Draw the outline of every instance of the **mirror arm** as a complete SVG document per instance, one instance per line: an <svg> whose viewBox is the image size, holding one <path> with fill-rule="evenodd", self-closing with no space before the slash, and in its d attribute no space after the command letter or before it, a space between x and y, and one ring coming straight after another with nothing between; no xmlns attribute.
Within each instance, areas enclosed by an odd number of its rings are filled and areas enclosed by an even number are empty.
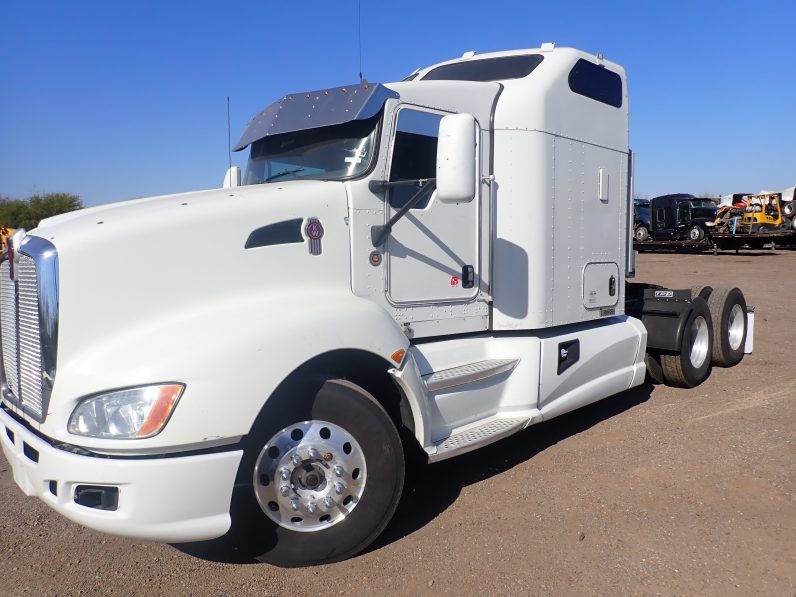
<svg viewBox="0 0 796 597"><path fill-rule="evenodd" d="M374 247L382 246L391 232L394 225L399 220L422 199L429 193L433 192L436 187L436 180L435 178L417 180L388 182L382 181L370 181L369 186L375 183L380 183L386 188L398 186L405 186L421 184L422 186L390 220L384 225L371 226L371 240Z"/></svg>
<svg viewBox="0 0 796 597"><path fill-rule="evenodd" d="M381 193L390 188L410 186L424 186L427 182L436 179L411 179L407 180L388 181L384 180L373 180L369 181L368 186L369 190L374 193Z"/></svg>

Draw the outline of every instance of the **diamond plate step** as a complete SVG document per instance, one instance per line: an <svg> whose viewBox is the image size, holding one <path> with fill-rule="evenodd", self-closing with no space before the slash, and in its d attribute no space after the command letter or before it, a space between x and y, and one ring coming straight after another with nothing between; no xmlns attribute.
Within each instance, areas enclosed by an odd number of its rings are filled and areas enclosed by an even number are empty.
<svg viewBox="0 0 796 597"><path fill-rule="evenodd" d="M494 359L481 361L438 371L422 377L429 392L436 392L441 390L484 380L512 370L516 367L520 359Z"/></svg>
<svg viewBox="0 0 796 597"><path fill-rule="evenodd" d="M429 456L430 461L440 460L471 451L522 430L528 423L530 419L526 418L507 418L495 419L479 425L454 434L450 436L436 445L436 452Z"/></svg>

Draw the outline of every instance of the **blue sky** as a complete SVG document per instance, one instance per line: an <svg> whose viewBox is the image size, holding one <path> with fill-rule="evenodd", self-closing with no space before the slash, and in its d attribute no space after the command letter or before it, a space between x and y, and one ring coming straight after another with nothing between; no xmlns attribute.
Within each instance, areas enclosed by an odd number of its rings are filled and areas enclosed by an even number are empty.
<svg viewBox="0 0 796 597"><path fill-rule="evenodd" d="M25 197L36 192L73 192L89 205L143 196L220 186L227 163L226 97L231 96L233 143L251 116L284 93L345 84L358 80L356 0L285 2L119 2L68 1L0 2L0 196ZM638 195L651 196L670 192L719 193L776 190L796 184L796 48L792 33L796 17L796 2L644 2L524 2L493 0L486 2L361 2L363 69L368 81L398 81L417 67L461 55L465 50L488 51L537 46L546 41L600 53L626 67L630 81L631 145L637 154L636 187ZM235 153L234 162L243 166L244 156Z"/></svg>

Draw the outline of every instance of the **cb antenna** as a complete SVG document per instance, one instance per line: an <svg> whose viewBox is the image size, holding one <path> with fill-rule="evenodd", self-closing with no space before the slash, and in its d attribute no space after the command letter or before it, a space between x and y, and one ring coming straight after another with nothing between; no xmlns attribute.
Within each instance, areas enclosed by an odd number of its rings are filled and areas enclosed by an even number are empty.
<svg viewBox="0 0 796 597"><path fill-rule="evenodd" d="M359 74L360 84L364 79L362 69L362 47L361 24L361 0L357 0L357 12L358 44L359 66Z"/></svg>
<svg viewBox="0 0 796 597"><path fill-rule="evenodd" d="M228 144L228 152L229 168L232 169L231 150L231 141L230 106L230 98L228 95L226 99L227 107L227 122Z"/></svg>

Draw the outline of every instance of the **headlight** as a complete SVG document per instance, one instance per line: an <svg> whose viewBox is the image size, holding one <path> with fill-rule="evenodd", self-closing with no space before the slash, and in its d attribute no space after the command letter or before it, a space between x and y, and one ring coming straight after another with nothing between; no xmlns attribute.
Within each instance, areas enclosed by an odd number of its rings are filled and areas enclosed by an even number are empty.
<svg viewBox="0 0 796 597"><path fill-rule="evenodd" d="M185 387L181 384L163 384L120 390L92 396L81 400L72 413L68 426L68 431L73 434L101 438L128 439L138 439L152 437L162 430L172 413Z"/></svg>

